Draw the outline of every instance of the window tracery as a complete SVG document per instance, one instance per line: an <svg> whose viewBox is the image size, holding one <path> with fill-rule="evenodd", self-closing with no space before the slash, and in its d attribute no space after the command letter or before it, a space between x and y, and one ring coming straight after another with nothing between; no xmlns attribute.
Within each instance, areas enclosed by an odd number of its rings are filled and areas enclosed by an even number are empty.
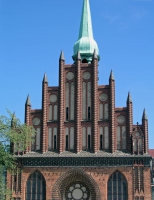
<svg viewBox="0 0 154 200"><path fill-rule="evenodd" d="M68 187L66 194L66 199L69 200L89 200L90 195L89 191L86 187L86 186L79 182L75 182L77 183L70 184L72 185Z"/></svg>
<svg viewBox="0 0 154 200"><path fill-rule="evenodd" d="M128 198L127 183L125 177L118 171L114 172L110 177L108 183L108 200L127 200Z"/></svg>
<svg viewBox="0 0 154 200"><path fill-rule="evenodd" d="M37 171L36 171L32 174L31 174L29 178L28 178L26 190L26 200L46 200L46 185L45 180L41 173Z"/></svg>

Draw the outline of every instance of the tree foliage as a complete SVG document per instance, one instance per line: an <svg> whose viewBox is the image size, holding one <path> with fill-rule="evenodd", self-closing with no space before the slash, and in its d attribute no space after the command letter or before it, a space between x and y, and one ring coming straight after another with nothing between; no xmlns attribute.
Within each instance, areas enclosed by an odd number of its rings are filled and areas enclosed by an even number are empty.
<svg viewBox="0 0 154 200"><path fill-rule="evenodd" d="M24 152L29 145L31 144L32 140L33 137L34 139L35 132L33 128L33 127L22 124L20 120L14 116L16 115L14 114L13 114L8 111L8 117L6 116L0 116L0 199L4 199L6 194L10 193L11 192L7 190L5 186L5 175L6 171L13 172L14 170L17 166L16 158L14 156L14 152Z"/></svg>

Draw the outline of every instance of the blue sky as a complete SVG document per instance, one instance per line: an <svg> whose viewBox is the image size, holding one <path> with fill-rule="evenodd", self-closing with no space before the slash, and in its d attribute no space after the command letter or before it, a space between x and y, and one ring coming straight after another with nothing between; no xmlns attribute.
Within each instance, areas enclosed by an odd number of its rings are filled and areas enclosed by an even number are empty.
<svg viewBox="0 0 154 200"><path fill-rule="evenodd" d="M46 71L50 86L58 85L58 66L60 51L63 50L65 55L66 64L72 64L73 46L78 37L83 0L0 0L0 92L1 96L0 101L0 115L6 115L6 107L12 112L15 111L18 118L24 123L24 106L27 95L30 95L31 102L33 110L41 108L42 79ZM134 124L141 121L143 110L145 107L149 121L149 144L150 148L154 148L154 58L154 0L90 0L94 37L98 44L101 58L99 65L99 84L108 84L108 80L111 69L113 70L116 83L116 107L122 107L126 105L126 99L129 90L131 93L133 104L133 118Z"/></svg>

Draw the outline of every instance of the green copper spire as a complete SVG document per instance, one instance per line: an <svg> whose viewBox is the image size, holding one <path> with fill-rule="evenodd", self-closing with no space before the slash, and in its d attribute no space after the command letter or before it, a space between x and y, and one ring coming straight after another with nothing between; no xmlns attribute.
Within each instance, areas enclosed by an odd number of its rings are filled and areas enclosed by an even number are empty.
<svg viewBox="0 0 154 200"><path fill-rule="evenodd" d="M74 44L74 53L73 58L74 62L76 59L75 59L79 50L81 56L82 62L86 62L86 60L89 64L92 60L94 52L95 49L96 53L97 57L98 55L98 61L99 59L99 50L96 42L93 38L93 31L92 27L91 14L90 9L89 0L84 0L83 5L82 15L81 19L79 35L78 41Z"/></svg>

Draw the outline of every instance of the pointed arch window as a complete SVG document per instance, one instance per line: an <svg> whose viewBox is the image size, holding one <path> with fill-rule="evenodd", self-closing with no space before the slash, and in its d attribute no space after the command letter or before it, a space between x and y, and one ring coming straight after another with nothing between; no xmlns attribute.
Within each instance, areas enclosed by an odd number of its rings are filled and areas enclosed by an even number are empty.
<svg viewBox="0 0 154 200"><path fill-rule="evenodd" d="M36 171L32 174L31 174L29 178L28 178L26 190L26 200L45 200L46 198L46 185L45 180L41 173L37 171Z"/></svg>
<svg viewBox="0 0 154 200"><path fill-rule="evenodd" d="M113 173L110 177L108 181L108 200L128 200L128 189L127 182L124 176L118 171L117 171Z"/></svg>

